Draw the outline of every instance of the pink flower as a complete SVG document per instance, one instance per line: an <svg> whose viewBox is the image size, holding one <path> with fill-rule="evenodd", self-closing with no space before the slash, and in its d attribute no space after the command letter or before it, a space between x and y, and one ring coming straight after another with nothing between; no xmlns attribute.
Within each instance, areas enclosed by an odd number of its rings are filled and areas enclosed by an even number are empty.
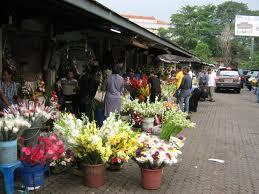
<svg viewBox="0 0 259 194"><path fill-rule="evenodd" d="M27 147L23 147L22 150L23 154L24 152L26 156L27 154L27 156L31 154L31 148Z"/></svg>

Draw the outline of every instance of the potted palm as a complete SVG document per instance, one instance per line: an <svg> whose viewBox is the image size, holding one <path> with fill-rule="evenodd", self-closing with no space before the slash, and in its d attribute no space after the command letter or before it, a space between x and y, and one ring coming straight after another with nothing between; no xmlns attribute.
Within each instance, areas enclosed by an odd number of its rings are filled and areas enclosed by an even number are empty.
<svg viewBox="0 0 259 194"><path fill-rule="evenodd" d="M20 159L22 162L23 166L21 169L21 173L24 185L28 190L33 190L37 189L44 184L44 168L45 164L57 160L65 155L65 151L63 143L63 141L58 139L56 135L54 134L53 134L47 137L40 136L38 139L38 143L32 147L30 145L29 147L23 146L21 147L21 154ZM23 142L21 142L22 144L23 145Z"/></svg>
<svg viewBox="0 0 259 194"><path fill-rule="evenodd" d="M21 116L18 114L8 115L10 114L5 114L3 115L5 116L0 119L0 164L9 164L17 161L17 138L20 136L24 129L28 128L31 126L29 122Z"/></svg>
<svg viewBox="0 0 259 194"><path fill-rule="evenodd" d="M171 165L177 163L177 156L182 153L175 147L171 144L167 143L155 136L147 135L144 132L139 138L139 146L136 152L135 159L135 160L140 167L141 169L141 181L143 188L151 190L155 190L160 188L161 184L161 179L163 167L166 165Z"/></svg>

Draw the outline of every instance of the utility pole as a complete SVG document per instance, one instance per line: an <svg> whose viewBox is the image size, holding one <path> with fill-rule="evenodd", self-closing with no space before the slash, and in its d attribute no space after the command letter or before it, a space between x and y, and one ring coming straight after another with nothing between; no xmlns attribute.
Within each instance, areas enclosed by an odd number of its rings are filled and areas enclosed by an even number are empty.
<svg viewBox="0 0 259 194"><path fill-rule="evenodd" d="M255 41L253 36L251 39L251 43L250 56L250 60L252 66L254 59L254 45Z"/></svg>

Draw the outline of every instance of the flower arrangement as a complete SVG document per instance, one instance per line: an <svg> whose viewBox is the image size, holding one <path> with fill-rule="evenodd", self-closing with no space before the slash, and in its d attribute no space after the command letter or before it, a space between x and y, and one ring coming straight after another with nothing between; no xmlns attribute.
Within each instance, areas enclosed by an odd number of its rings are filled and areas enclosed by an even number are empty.
<svg viewBox="0 0 259 194"><path fill-rule="evenodd" d="M172 102L167 101L164 103L165 109L168 111L172 111L170 110L174 111L177 111L179 109L178 105Z"/></svg>
<svg viewBox="0 0 259 194"><path fill-rule="evenodd" d="M20 160L26 165L35 165L39 164L43 165L44 163L57 160L65 155L65 151L64 147L63 142L62 140L58 140L57 135L53 134L48 137L39 136L38 140L38 144L33 147L27 147L23 146L21 149L21 153Z"/></svg>
<svg viewBox="0 0 259 194"><path fill-rule="evenodd" d="M137 78L133 78L129 83L131 87L133 96L138 98L140 102L141 101L142 102L147 100L147 98L150 94L148 82L148 77L145 75L143 75L142 79L138 80Z"/></svg>
<svg viewBox="0 0 259 194"><path fill-rule="evenodd" d="M22 133L24 129L32 127L31 126L31 124L23 117L17 114L8 114L10 115L6 115L2 118L0 118L0 141L11 141L17 139L18 136Z"/></svg>
<svg viewBox="0 0 259 194"><path fill-rule="evenodd" d="M181 131L185 128L191 128L195 127L195 123L191 122L190 120L186 119L187 114L181 111L176 111L172 110L170 111L166 111L163 116L162 126L162 130L160 134L160 138L165 140L169 140L171 136L175 136Z"/></svg>
<svg viewBox="0 0 259 194"><path fill-rule="evenodd" d="M166 165L171 165L177 163L177 158L180 153L181 155L181 151L180 151L174 147L173 146L172 144L164 142L164 141L155 136L149 135L142 133L138 140L139 144L139 146L136 152L135 160L141 168L148 169L155 169L162 168Z"/></svg>
<svg viewBox="0 0 259 194"><path fill-rule="evenodd" d="M102 164L106 163L109 159L112 153L112 151L110 145L104 142L102 138L99 134L99 131L95 122L90 122L85 125L85 126L80 132L79 136L76 139L76 144L74 147L74 152L77 157L86 164L91 165Z"/></svg>
<svg viewBox="0 0 259 194"><path fill-rule="evenodd" d="M174 147L178 148L176 149L180 149L184 146L184 142L186 138L182 136L176 137L171 136L169 141L173 146Z"/></svg>
<svg viewBox="0 0 259 194"><path fill-rule="evenodd" d="M135 106L136 107L138 104L138 100L132 100L126 97L122 97L121 111L121 115L130 115L133 111Z"/></svg>
<svg viewBox="0 0 259 194"><path fill-rule="evenodd" d="M128 162L129 158L133 156L137 147L138 137L138 133L135 132L131 130L131 126L128 123L116 118L116 116L113 112L104 122L103 125L100 130L100 135L103 139L106 144L110 146L112 154L109 160L109 163L114 163L115 159L121 162Z"/></svg>
<svg viewBox="0 0 259 194"><path fill-rule="evenodd" d="M51 169L52 173L57 174L58 174L71 167L73 164L75 160L73 152L71 150L67 150L65 153L65 155L61 157L57 160L52 161L50 164Z"/></svg>
<svg viewBox="0 0 259 194"><path fill-rule="evenodd" d="M41 80L37 80L34 84L33 97L33 99L35 99L39 97L44 96L45 92L46 92L46 88L45 83L44 81L40 79Z"/></svg>

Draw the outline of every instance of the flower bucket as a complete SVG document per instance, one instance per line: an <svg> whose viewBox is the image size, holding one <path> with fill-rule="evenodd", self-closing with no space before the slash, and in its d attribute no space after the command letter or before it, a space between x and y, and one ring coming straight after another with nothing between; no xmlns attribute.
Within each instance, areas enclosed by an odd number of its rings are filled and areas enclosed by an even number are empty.
<svg viewBox="0 0 259 194"><path fill-rule="evenodd" d="M154 126L154 118L144 118L142 122L142 130L148 132L152 132L152 130Z"/></svg>
<svg viewBox="0 0 259 194"><path fill-rule="evenodd" d="M88 187L95 188L97 188L103 185L104 185L105 181L105 164L101 164L97 165L84 165L84 185Z"/></svg>
<svg viewBox="0 0 259 194"><path fill-rule="evenodd" d="M12 140L14 141L0 141L0 164L8 164L13 163L17 161L17 140Z"/></svg>
<svg viewBox="0 0 259 194"><path fill-rule="evenodd" d="M24 186L29 190L35 190L39 188L43 185L44 181L44 165L41 165L40 164L33 166L27 165L23 165L23 167L21 169L21 174L23 181Z"/></svg>
<svg viewBox="0 0 259 194"><path fill-rule="evenodd" d="M159 189L161 185L161 181L162 169L143 169L142 167L141 172L141 177L142 187L145 189L151 190L155 190Z"/></svg>
<svg viewBox="0 0 259 194"><path fill-rule="evenodd" d="M23 139L24 137L24 145L27 146L32 146L36 145L38 141L38 137L39 137L41 132L41 128L35 127L37 128L31 128L24 130L23 134L22 135Z"/></svg>

